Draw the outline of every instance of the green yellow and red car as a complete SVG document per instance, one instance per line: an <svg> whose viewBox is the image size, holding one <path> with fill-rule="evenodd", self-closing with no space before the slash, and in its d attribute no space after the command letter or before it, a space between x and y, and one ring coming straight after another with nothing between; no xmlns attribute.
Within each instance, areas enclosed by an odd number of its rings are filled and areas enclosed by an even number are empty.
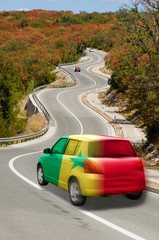
<svg viewBox="0 0 159 240"><path fill-rule="evenodd" d="M92 135L84 134L82 135L75 135L63 136L55 143L51 149L50 148L44 149L44 153L40 158L37 164L37 178L40 185L47 185L49 182L69 192L71 202L75 205L84 205L87 196L101 196L113 194L124 194L131 199L139 199L145 188L145 175L143 161L137 155L135 150L129 141L121 138L99 135Z"/></svg>

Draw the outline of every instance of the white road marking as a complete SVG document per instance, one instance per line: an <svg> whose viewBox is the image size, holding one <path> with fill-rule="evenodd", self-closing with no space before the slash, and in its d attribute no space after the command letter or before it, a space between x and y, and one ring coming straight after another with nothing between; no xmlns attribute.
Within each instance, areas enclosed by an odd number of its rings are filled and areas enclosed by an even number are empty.
<svg viewBox="0 0 159 240"><path fill-rule="evenodd" d="M60 98L58 97L67 90L66 89L65 90L59 93L56 98L57 98L58 102L74 117L78 122L80 126L81 130L80 129L80 134L83 134L83 128L82 124L79 119L75 116L75 114L68 109L59 99ZM93 85L86 88L80 88L83 89L90 89L96 86L96 84L95 80L82 73L79 73L82 75L94 82L94 83ZM98 58L98 60L96 64L101 61L101 57L94 53L94 56L95 54ZM55 124L56 122L52 115L50 114L54 120ZM80 85L80 83L78 80L78 85ZM73 89L69 89L68 91L72 90ZM49 90L45 90L43 91L47 91ZM39 95L40 97L40 93L41 93L40 91ZM81 63L84 64L86 63ZM57 126L56 123L55 125Z"/></svg>
<svg viewBox="0 0 159 240"><path fill-rule="evenodd" d="M81 209L80 207L76 207L71 204L67 201L49 191L42 187L32 181L28 179L16 170L13 165L15 161L16 160L23 157L39 153L43 152L42 151L38 151L36 152L28 153L21 155L15 157L10 160L8 164L10 169L19 177L23 180L37 189L43 192L53 198L68 206L93 219L105 225L106 226L111 228L135 240L147 240L125 229L102 218L86 210Z"/></svg>
<svg viewBox="0 0 159 240"><path fill-rule="evenodd" d="M57 95L57 99L58 101L69 113L77 120L79 124L81 129L80 134L83 134L83 126L79 119L75 116L76 115L72 113L59 99L59 96L64 92L66 91L63 91L61 92Z"/></svg>
<svg viewBox="0 0 159 240"><path fill-rule="evenodd" d="M8 166L9 164L9 167L11 170L13 172L19 177L23 180L31 185L36 188L40 190L41 190L41 187L30 180L28 179L16 170L13 165L14 161L22 157L23 157L39 153L42 153L42 151L36 151L38 152L34 152L21 155L15 157L10 160Z"/></svg>
<svg viewBox="0 0 159 240"><path fill-rule="evenodd" d="M98 60L95 65L92 66L94 66L101 61L102 58L100 58L102 57L93 52L93 56L94 54L98 59Z"/></svg>
<svg viewBox="0 0 159 240"><path fill-rule="evenodd" d="M74 117L78 122L80 126L81 129L79 134L83 134L83 127L81 122L74 113L69 110L60 100L59 98L61 94L65 93L67 91L72 91L72 87L71 89L66 89L59 93L56 98L57 98L58 102ZM94 79L88 76L83 73L80 73L80 75L82 75L87 78L91 80L93 83L92 85L86 88L81 88L80 89L80 90L84 89L82 90L90 89L96 86L97 83L96 82ZM54 120L55 124L55 126L57 126L56 121L51 114L50 114ZM95 54L99 59L97 62L98 62L101 60L101 56L100 58L99 56ZM79 99L83 106L84 104L81 100L81 98L80 100L81 96L79 96ZM111 128L112 131L112 129L114 130L110 124L109 129L109 133ZM45 91L49 91L52 89L46 89L48 90L43 90ZM108 133L110 134L108 135L116 135L114 134ZM79 82L78 87L80 84L79 80L78 82L78 84ZM39 92L39 96L40 98L40 94ZM100 113L99 116L100 117L101 117ZM79 88L77 89L78 91L79 89ZM105 79L104 76L103 78ZM77 87L76 85L75 87Z"/></svg>
<svg viewBox="0 0 159 240"><path fill-rule="evenodd" d="M90 89L96 86L96 81L90 77L89 77L86 75L82 73L79 74L82 75L89 79L93 81L95 83L93 85L86 88L80 88L83 89Z"/></svg>
<svg viewBox="0 0 159 240"><path fill-rule="evenodd" d="M79 119L75 116L75 114L68 109L60 100L59 98L61 94L62 94L67 91L72 91L72 89L66 90L67 89L64 90L58 94L56 98L57 98L57 101L69 112L78 122L80 126L81 130L80 129L80 134L83 134L83 126ZM88 78L94 82L94 84L93 85L88 87L88 88L92 88L92 87L96 86L96 82L91 78L87 76L86 75L81 73L81 75L82 75ZM49 89L45 90L43 91L50 91L50 89L48 90ZM83 89L88 89L86 88L80 88ZM55 119L54 120L56 123ZM40 96L40 93L39 94Z"/></svg>

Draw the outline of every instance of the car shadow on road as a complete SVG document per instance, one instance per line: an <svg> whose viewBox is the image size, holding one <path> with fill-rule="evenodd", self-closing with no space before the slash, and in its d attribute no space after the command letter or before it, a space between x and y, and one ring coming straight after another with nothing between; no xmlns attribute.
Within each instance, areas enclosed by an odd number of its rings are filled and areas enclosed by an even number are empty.
<svg viewBox="0 0 159 240"><path fill-rule="evenodd" d="M136 207L143 204L146 200L147 194L147 192L145 191L140 199L136 200L132 200L128 199L125 195L109 195L105 197L88 197L86 202L84 206L82 208L85 210L89 210L87 211L94 210L118 209L131 207L130 208Z"/></svg>
<svg viewBox="0 0 159 240"><path fill-rule="evenodd" d="M136 200L133 200L127 199L125 195L110 195L103 197L87 197L87 199L85 205L81 207L83 209L88 211L92 210L96 210L117 209L126 208L130 207L131 208L139 206L143 204L146 200L147 192L145 191L140 199ZM71 204L69 198L68 192L67 192L62 189L51 184L47 184L49 185L45 187L45 189L51 192L62 199L62 200L66 201Z"/></svg>

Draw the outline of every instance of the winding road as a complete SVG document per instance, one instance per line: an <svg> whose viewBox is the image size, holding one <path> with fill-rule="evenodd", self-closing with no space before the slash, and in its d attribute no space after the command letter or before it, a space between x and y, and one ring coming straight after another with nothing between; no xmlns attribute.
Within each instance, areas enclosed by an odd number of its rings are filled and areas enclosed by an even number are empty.
<svg viewBox="0 0 159 240"><path fill-rule="evenodd" d="M120 195L116 196L88 198L86 204L82 207L75 207L70 204L68 193L51 184L43 188L38 185L36 177L36 165L39 158L42 154L42 150L47 147L51 147L58 138L64 135L88 133L97 134L115 135L115 131L105 119L89 108L81 102L81 97L84 92L94 89L102 88L107 85L107 80L88 71L89 67L104 62L104 56L101 52L95 51L93 52L88 52L89 60L78 64L82 70L80 73L74 73L74 66L70 65L64 67L77 77L78 84L72 88L47 89L40 92L39 97L47 109L54 119L55 127L45 136L28 143L23 143L18 145L0 149L0 175L1 179L0 184L0 240L19 240L24 239L41 240L45 239L50 240L78 240L89 239L94 240L101 239L117 240L136 239L141 240L146 239L155 240L159 240L159 195L146 191L141 199L137 201L132 201Z"/></svg>

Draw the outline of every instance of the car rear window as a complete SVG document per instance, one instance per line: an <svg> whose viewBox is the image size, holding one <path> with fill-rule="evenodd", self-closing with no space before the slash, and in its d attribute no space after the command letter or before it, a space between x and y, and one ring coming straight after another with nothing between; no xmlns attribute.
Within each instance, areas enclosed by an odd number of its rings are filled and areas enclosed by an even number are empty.
<svg viewBox="0 0 159 240"><path fill-rule="evenodd" d="M105 140L103 141L94 141L89 143L88 152L88 157L123 157L132 156L136 156L136 153L134 149L130 143L129 141L115 140Z"/></svg>
<svg viewBox="0 0 159 240"><path fill-rule="evenodd" d="M75 155L79 146L80 142L76 140L71 140L73 139L69 140L69 141L66 148L65 153L67 155Z"/></svg>

